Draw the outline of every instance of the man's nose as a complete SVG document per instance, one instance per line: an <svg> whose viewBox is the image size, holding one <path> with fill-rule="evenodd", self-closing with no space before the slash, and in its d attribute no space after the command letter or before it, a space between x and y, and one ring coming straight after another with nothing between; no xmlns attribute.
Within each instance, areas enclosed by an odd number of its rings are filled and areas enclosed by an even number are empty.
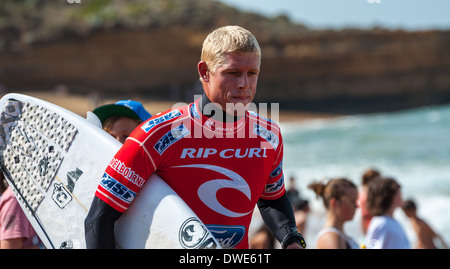
<svg viewBox="0 0 450 269"><path fill-rule="evenodd" d="M249 87L249 78L247 74L243 74L239 79L238 86L239 89L245 89Z"/></svg>

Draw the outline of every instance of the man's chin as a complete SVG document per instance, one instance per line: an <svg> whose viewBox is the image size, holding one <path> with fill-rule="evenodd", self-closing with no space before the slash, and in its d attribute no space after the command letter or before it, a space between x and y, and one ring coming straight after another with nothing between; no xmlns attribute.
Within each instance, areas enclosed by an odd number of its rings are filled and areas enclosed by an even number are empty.
<svg viewBox="0 0 450 269"><path fill-rule="evenodd" d="M252 103L248 100L240 100L236 102L231 102L226 104L226 112L231 115L238 116L243 116L249 108L251 104Z"/></svg>

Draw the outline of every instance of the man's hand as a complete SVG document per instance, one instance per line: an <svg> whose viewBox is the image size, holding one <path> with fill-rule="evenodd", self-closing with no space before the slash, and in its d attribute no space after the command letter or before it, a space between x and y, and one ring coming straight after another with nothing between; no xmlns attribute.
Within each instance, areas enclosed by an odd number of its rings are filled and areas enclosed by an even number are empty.
<svg viewBox="0 0 450 269"><path fill-rule="evenodd" d="M286 235L281 244L284 249L302 249L306 248L306 243L303 237L300 233L296 232L289 233L291 234Z"/></svg>
<svg viewBox="0 0 450 269"><path fill-rule="evenodd" d="M300 244L296 243L293 243L289 245L285 248L288 249L304 249Z"/></svg>

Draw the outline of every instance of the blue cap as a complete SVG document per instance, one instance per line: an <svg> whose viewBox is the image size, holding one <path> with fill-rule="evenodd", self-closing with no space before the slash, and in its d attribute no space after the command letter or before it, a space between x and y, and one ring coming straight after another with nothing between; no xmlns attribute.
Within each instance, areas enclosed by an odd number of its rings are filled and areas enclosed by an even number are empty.
<svg viewBox="0 0 450 269"><path fill-rule="evenodd" d="M143 106L140 102L129 100L120 100L114 104L110 104L104 105L94 109L93 113L99 118L102 124L103 124L105 120L111 117L116 116L122 116L140 120L145 121L151 117L151 115Z"/></svg>

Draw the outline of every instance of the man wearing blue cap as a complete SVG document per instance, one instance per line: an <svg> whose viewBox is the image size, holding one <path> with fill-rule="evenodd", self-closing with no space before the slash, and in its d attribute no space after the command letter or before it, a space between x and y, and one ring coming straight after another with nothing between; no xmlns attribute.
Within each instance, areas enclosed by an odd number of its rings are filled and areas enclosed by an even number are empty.
<svg viewBox="0 0 450 269"><path fill-rule="evenodd" d="M129 100L120 100L114 104L110 104L104 105L94 109L93 113L98 117L102 125L102 128L123 144L126 139L137 126L143 122L151 117L151 115L143 106L140 102Z"/></svg>

